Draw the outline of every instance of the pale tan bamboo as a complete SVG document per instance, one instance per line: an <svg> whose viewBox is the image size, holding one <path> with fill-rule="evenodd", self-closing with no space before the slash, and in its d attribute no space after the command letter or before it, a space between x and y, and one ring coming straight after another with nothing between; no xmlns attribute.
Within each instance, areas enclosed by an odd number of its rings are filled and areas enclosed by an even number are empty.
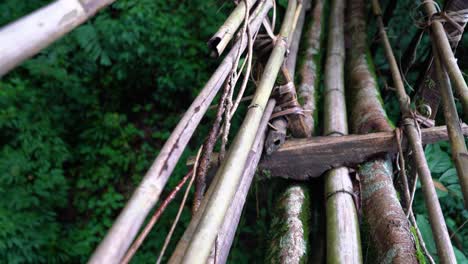
<svg viewBox="0 0 468 264"><path fill-rule="evenodd" d="M290 0L288 6L281 30L271 55L267 63L256 92L243 123L238 133L233 142L225 160L218 170L216 178L219 178L212 195L210 197L204 210L199 210L196 215L200 214L201 218L189 243L181 263L204 263L208 258L227 211L237 190L248 155L258 131L259 125L278 73L283 62L286 49L287 40L290 35L293 25L294 16L296 9L296 1Z"/></svg>
<svg viewBox="0 0 468 264"><path fill-rule="evenodd" d="M160 153L124 208L105 237L91 257L89 263L118 263L127 250L147 215L151 209L158 200L159 196L174 168L200 121L210 104L231 70L235 59L240 49L244 51L247 45L247 37L242 42L239 40L226 57L189 108L162 148ZM263 8L251 23L251 28L252 32L256 32L272 6L272 2L269 0L264 3Z"/></svg>
<svg viewBox="0 0 468 264"><path fill-rule="evenodd" d="M344 167L329 170L325 175L326 226L327 255L327 263L362 263L362 258L358 216L353 197L353 185L350 177L348 168ZM328 39L326 61L324 72L325 77L324 82L324 136L340 136L348 134L348 130L345 97L344 67L345 59L344 32L345 1L341 0L332 0L330 10Z"/></svg>
<svg viewBox="0 0 468 264"><path fill-rule="evenodd" d="M31 57L87 20L100 10L116 0L58 0L0 29L0 77L2 76L25 60Z"/></svg>
<svg viewBox="0 0 468 264"><path fill-rule="evenodd" d="M400 104L400 108L403 115L403 119L404 131L408 137L410 148L413 152L416 169L420 177L422 184L422 188L426 204L429 214L429 219L437 247L439 257L442 263L456 263L455 257L443 215L428 165L424 155L424 151L422 145L420 135L415 125L415 120L411 118L410 99L406 93L400 71L392 50L389 40L384 27L380 5L378 0L372 0L373 10L377 18L380 38L384 49L385 55L388 61L397 95Z"/></svg>
<svg viewBox="0 0 468 264"><path fill-rule="evenodd" d="M461 70L457 64L457 60L455 57L445 31L444 27L441 22L436 19L430 19L429 21L431 29L431 38L436 46L440 56L439 56L451 80L456 92L458 95L463 107L465 120L468 119L468 87L463 77ZM437 11L433 1L425 1L424 5L427 16L431 18Z"/></svg>
<svg viewBox="0 0 468 264"><path fill-rule="evenodd" d="M212 56L216 57L220 56L225 49L244 19L246 11L246 1L249 11L258 0L249 0L245 1L241 0L239 3L215 34L210 39L208 42L209 47L212 49Z"/></svg>

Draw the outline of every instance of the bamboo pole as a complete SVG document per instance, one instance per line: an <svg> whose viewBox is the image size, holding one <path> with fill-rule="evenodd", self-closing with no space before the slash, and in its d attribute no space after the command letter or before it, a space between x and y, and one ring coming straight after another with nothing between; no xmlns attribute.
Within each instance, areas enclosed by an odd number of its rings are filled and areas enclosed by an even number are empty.
<svg viewBox="0 0 468 264"><path fill-rule="evenodd" d="M90 263L115 263L119 261L127 250L147 215L151 209L158 200L160 194L182 153L204 114L218 91L231 70L235 59L239 51L244 51L247 45L247 38L244 37L242 42L239 40L233 47L189 108L162 148L160 153L124 208L108 233L91 257ZM264 3L264 6L252 22L250 27L253 32L257 32L273 3L269 0Z"/></svg>
<svg viewBox="0 0 468 264"><path fill-rule="evenodd" d="M427 65L425 70L422 74L421 79L414 102L418 103L418 107L422 109L429 107L431 114L429 118L435 119L438 112L440 101L440 96L438 79L433 59L435 58L433 54L426 63ZM456 21L457 27L450 23L446 23L443 25L445 33L450 36L449 41L451 47L454 53L462 36L463 31L467 23ZM416 49L423 36L424 30L420 29L404 54L402 68L404 71L405 75L409 68L410 68L416 54ZM462 0L454 0L452 1L447 1L444 7L444 12L457 12L462 10L468 8L468 1Z"/></svg>
<svg viewBox="0 0 468 264"><path fill-rule="evenodd" d="M409 140L410 148L413 152L416 169L420 177L422 184L422 188L426 204L429 214L429 219L437 247L439 257L442 263L456 263L456 260L440 205L438 199L427 162L424 155L424 151L422 146L419 132L415 125L415 120L411 118L410 100L405 90L401 75L382 21L381 11L378 0L372 0L374 14L377 18L380 38L384 47L385 55L389 63L401 110L403 114L403 120L404 130L407 135ZM443 51L440 55L444 56ZM453 53L450 51L453 58ZM438 44L439 50L441 48Z"/></svg>
<svg viewBox="0 0 468 264"><path fill-rule="evenodd" d="M269 240L265 262L272 263L306 263L312 249L309 242L310 218L310 193L309 186L304 184L288 183L282 193L275 198L276 209L270 224L270 229L275 231ZM294 82L294 76L298 51L304 23L306 10L310 1L304 1L301 13L298 20L291 42L290 52L284 64L285 67L290 75L291 82ZM312 119L307 119L311 122L306 123L304 116L296 117L288 115L289 127L293 135L305 137L310 136L310 133L306 133L304 127L312 127ZM314 94L313 89L308 92ZM316 76L315 71L311 75ZM305 113L306 116L311 113ZM311 19L312 23L315 20Z"/></svg>
<svg viewBox="0 0 468 264"><path fill-rule="evenodd" d="M25 60L31 57L81 24L93 16L100 10L116 0L58 0L0 29L0 77L4 75Z"/></svg>
<svg viewBox="0 0 468 264"><path fill-rule="evenodd" d="M377 252L377 263L417 263L416 253L412 235L409 227L409 223L398 199L392 180L393 176L392 161L389 155L381 154L370 159L359 165L357 169L360 181L360 198L363 214L368 227L366 233L372 240L373 247ZM382 106L373 69L372 60L367 43L365 5L364 1L355 0L349 6L349 15L350 55L348 69L352 96L351 121L353 133L364 134L375 132L390 132L395 135Z"/></svg>
<svg viewBox="0 0 468 264"><path fill-rule="evenodd" d="M325 176L326 227L327 254L326 255L327 263L362 263L362 259L358 216L353 194L353 185L350 177L348 168L344 167L341 167L328 171ZM324 109L324 136L339 136L348 134L345 97L344 76L345 47L344 44L344 19L345 1L339 0L332 0L331 5L329 23L328 42L325 68Z"/></svg>
<svg viewBox="0 0 468 264"><path fill-rule="evenodd" d="M254 176L263 151L264 143L269 120L275 106L276 102L274 99L270 99L268 103L261 121L259 129L252 148L247 159L245 167L243 172L241 181L235 195L233 201L230 205L221 228L219 232L216 247L216 253L210 256L208 263L226 263L235 235L237 227L239 223L248 192Z"/></svg>
<svg viewBox="0 0 468 264"><path fill-rule="evenodd" d="M212 57L219 57L223 52L233 37L235 33L241 24L245 17L246 9L246 1L249 11L258 0L249 0L245 1L241 0L239 3L215 34L210 39L208 42L208 46L212 49Z"/></svg>
<svg viewBox="0 0 468 264"><path fill-rule="evenodd" d="M444 68L440 61L440 57L437 48L433 44L433 49L435 68L437 73L442 101L443 109L451 146L452 158L455 164L459 180L465 203L465 208L468 208L468 153L463 134L454 99L450 83L450 81Z"/></svg>
<svg viewBox="0 0 468 264"><path fill-rule="evenodd" d="M314 129L314 118L316 106L315 103L315 89L319 84L320 78L318 78L318 74L320 74L320 69L321 59L320 52L322 37L322 31L324 15L323 14L323 4L322 0L317 0L315 4L308 26L309 30L306 36L306 46L304 54L304 62L300 68L300 74L301 80L298 87L298 99L301 103L305 114L304 121L310 126L306 128L306 132L310 137L313 133Z"/></svg>
<svg viewBox="0 0 468 264"><path fill-rule="evenodd" d="M439 52L439 56L449 76L462 104L464 112L464 121L468 120L468 87L464 79L461 71L457 64L457 60L455 57L445 31L444 27L440 21L436 20L432 20L433 15L438 12L437 11L433 2L431 1L424 2L425 11L428 17L431 18L429 21L431 29L431 39L434 41L438 51Z"/></svg>
<svg viewBox="0 0 468 264"><path fill-rule="evenodd" d="M288 2L288 6L278 39L267 63L256 92L243 123L238 133L233 142L224 162L219 169L216 177L219 178L212 195L210 197L204 210L198 210L196 215L200 214L201 218L189 243L181 263L205 262L208 258L222 224L228 208L234 197L239 184L245 166L249 151L253 147L253 142L256 136L263 113L278 73L283 62L285 53L287 48L287 40L290 35L293 25L296 8L296 1L292 0Z"/></svg>

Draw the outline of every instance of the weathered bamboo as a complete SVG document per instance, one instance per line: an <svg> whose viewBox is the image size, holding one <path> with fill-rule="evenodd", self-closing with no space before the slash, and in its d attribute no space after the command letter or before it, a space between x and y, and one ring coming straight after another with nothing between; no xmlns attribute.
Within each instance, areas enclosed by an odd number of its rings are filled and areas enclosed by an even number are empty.
<svg viewBox="0 0 468 264"><path fill-rule="evenodd" d="M455 89L455 91L458 95L463 107L464 113L464 121L468 120L468 87L464 79L461 71L457 64L457 60L455 57L445 31L444 27L441 22L436 19L432 19L433 15L438 12L437 11L433 2L431 1L424 2L425 11L427 15L430 19L431 34L430 35L432 40L435 44L439 53L439 56L450 78Z"/></svg>
<svg viewBox="0 0 468 264"><path fill-rule="evenodd" d="M277 197L276 206L271 223L270 230L274 230L271 235L267 252L265 263L307 263L309 247L309 235L307 231L310 220L310 194L308 186L303 184L291 184Z"/></svg>
<svg viewBox="0 0 468 264"><path fill-rule="evenodd" d="M280 32L274 48L266 66L257 88L256 93L238 133L233 142L226 158L219 169L216 177L219 178L212 195L210 196L205 209L200 208L197 212L201 217L181 262L184 263L205 262L208 258L231 202L239 185L249 152L253 145L263 113L278 73L283 62L287 44L287 40L290 36L293 25L296 8L296 1L290 0Z"/></svg>
<svg viewBox="0 0 468 264"><path fill-rule="evenodd" d="M468 153L461 127L449 79L445 70L440 61L440 57L436 48L433 44L433 49L435 68L437 73L442 100L443 110L450 140L452 158L455 164L459 180L465 203L465 208L468 208Z"/></svg>
<svg viewBox="0 0 468 264"><path fill-rule="evenodd" d="M212 57L219 57L223 52L239 27L242 23L245 17L246 9L246 1L249 11L258 0L246 0L248 1L241 0L239 3L215 34L210 39L208 42L208 46L212 49Z"/></svg>
<svg viewBox="0 0 468 264"><path fill-rule="evenodd" d="M389 41L384 27L381 15L381 11L378 0L372 0L374 14L376 14L380 38L384 47L385 55L389 63L401 110L403 114L403 119L404 131L408 137L411 149L413 153L416 168L422 183L422 188L426 204L429 214L429 219L437 247L439 258L442 263L456 263L456 260L440 205L438 199L427 162L424 155L424 151L421 142L420 136L415 125L415 120L411 118L410 100L406 93L401 75ZM449 60L444 63L451 62L455 64L445 65L450 71L455 68L459 70L454 58L446 37L439 37L439 40L445 40L451 55L454 61ZM441 51L440 56L448 56L447 52L442 50L443 49L440 44L445 42L437 42L437 48ZM435 23L439 23L441 29L444 33L442 25L438 22L433 22L433 28L439 30L439 27L434 27ZM426 4L428 6L434 8L432 4Z"/></svg>
<svg viewBox="0 0 468 264"><path fill-rule="evenodd" d="M348 168L344 167L340 167L329 171L325 175L326 228L327 253L326 255L327 263L362 263L362 258L359 225L356 204L354 198L354 192L352 183ZM344 79L344 65L345 57L344 34L345 1L339 0L331 0L327 51L325 68L324 109L324 136L339 136L346 135L348 131L346 111Z"/></svg>
<svg viewBox="0 0 468 264"><path fill-rule="evenodd" d="M2 76L25 60L31 57L81 24L93 16L100 10L116 0L58 0L0 29L0 77Z"/></svg>
<svg viewBox="0 0 468 264"><path fill-rule="evenodd" d="M358 166L358 173L360 180L361 194L360 198L365 221L368 223L368 233L378 254L377 263L417 263L416 254L409 223L398 199L392 180L393 174L391 157L384 154L377 158L373 158ZM349 13L349 33L351 40L350 46L349 75L352 98L351 123L354 133L363 134L374 132L392 132L393 129L389 122L382 106L375 78L375 73L371 72L372 66L372 60L368 52L366 28L365 5L363 0L358 0L350 2Z"/></svg>
<svg viewBox="0 0 468 264"><path fill-rule="evenodd" d="M310 254L311 249L309 244L310 216L310 193L308 185L292 183L287 185L280 195L275 197L276 209L270 224L270 229L276 231L272 233L269 240L267 253L265 262L270 263L306 263ZM309 5L309 1L304 1L302 10L297 23L290 47L290 52L284 64L290 76L290 82L294 82L294 76L299 45L305 20L306 7ZM288 115L289 127L293 136L299 136L304 137L311 136L306 131L306 127L312 127L312 119L307 119L311 122L306 124L304 115L298 116ZM293 97L288 100L295 99L295 91ZM306 116L311 113L305 113ZM311 73L315 76L315 72Z"/></svg>
<svg viewBox="0 0 468 264"><path fill-rule="evenodd" d="M216 254L210 256L209 263L226 263L232 243L234 239L237 227L238 226L247 195L262 154L268 122L275 106L276 102L274 99L270 99L268 103L261 121L259 129L252 148L247 159L245 167L243 172L241 181L234 197L233 201L230 205L221 228L219 232L216 247Z"/></svg>
<svg viewBox="0 0 468 264"><path fill-rule="evenodd" d="M296 65L297 55L299 47L299 43L305 18L306 7L310 2L306 0L302 0L303 2L299 7L296 13L297 19L294 28L294 32L292 36L288 41L289 53L283 64L283 74L285 75L286 83L291 85L290 91L284 94L281 94L278 99L278 104L284 104L296 100L296 94L294 84L294 76ZM269 131L265 143L267 156L269 155L278 149L285 142L287 134L287 129L293 122L293 129L290 129L294 137L301 133L297 133L304 125L304 116L300 115L291 114L288 116L282 116L275 118L271 121L272 127ZM278 106L277 107L274 112L279 112L285 110Z"/></svg>
<svg viewBox="0 0 468 264"><path fill-rule="evenodd" d="M150 210L158 200L160 194L182 153L208 107L225 80L232 68L232 66L239 50L244 51L247 45L247 39L245 36L244 41L238 41L234 46L194 101L185 114L164 145L160 153L145 176L140 184L104 239L93 254L89 263L117 263L122 258ZM267 0L262 9L252 22L250 27L252 32L256 32L272 6L272 2Z"/></svg>
<svg viewBox="0 0 468 264"><path fill-rule="evenodd" d="M323 10L323 4L322 0L317 0L315 3L308 26L309 29L306 38L305 51L303 57L304 61L300 68L300 74L301 80L298 87L298 99L302 104L305 115L304 117L305 123L309 125L306 129L306 133L309 137L313 134L314 128L315 102L315 89L318 85L320 80L317 76L320 71L320 65L321 61L320 56L320 51L322 36L322 31L324 15L322 14Z"/></svg>
<svg viewBox="0 0 468 264"><path fill-rule="evenodd" d="M430 118L435 119L440 103L440 96L438 79L433 59L434 55L428 60L427 65L420 82L419 87L415 96L417 105L421 110L430 109ZM456 23L459 27L455 27L452 23L445 23L443 26L445 31L450 36L449 40L451 48L455 51L461 38L464 29L466 25L466 21L465 23L457 21ZM403 70L407 71L409 67L407 62L414 58L416 48L424 32L425 31L421 29L410 44L411 50L412 56L405 52L403 59ZM468 8L468 1L462 0L447 1L444 7L444 12L456 12Z"/></svg>

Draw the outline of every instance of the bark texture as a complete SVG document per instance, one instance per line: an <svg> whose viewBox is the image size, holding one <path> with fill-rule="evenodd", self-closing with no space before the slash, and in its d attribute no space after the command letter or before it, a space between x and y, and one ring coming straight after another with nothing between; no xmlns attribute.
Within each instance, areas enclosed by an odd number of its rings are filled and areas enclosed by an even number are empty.
<svg viewBox="0 0 468 264"><path fill-rule="evenodd" d="M287 187L285 191L280 195L276 203L275 213L271 225L271 230L274 230L269 246L266 259L266 263L307 263L308 228L309 230L310 213L309 192L307 186L303 185L294 184Z"/></svg>
<svg viewBox="0 0 468 264"><path fill-rule="evenodd" d="M409 227L409 223L399 202L392 180L393 171L389 157L385 157L362 163L358 170L361 182L361 195L362 207L366 220L369 225L369 231L378 253L380 263L417 263L415 248ZM371 59L367 52L366 28L365 23L364 2L360 0L350 1L349 16L349 31L351 38L351 45L349 67L353 99L351 124L354 133L364 134L376 131L390 131L393 129L388 122L384 111L380 103L374 75L371 71Z"/></svg>

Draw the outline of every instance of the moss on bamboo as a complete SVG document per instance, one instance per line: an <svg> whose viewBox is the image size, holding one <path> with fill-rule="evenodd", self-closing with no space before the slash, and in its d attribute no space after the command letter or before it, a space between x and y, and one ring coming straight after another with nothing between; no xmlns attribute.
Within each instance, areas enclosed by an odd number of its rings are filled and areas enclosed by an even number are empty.
<svg viewBox="0 0 468 264"><path fill-rule="evenodd" d="M309 190L305 185L293 184L288 187L280 196L275 206L275 213L271 225L272 234L269 245L266 258L266 263L307 263L307 250L309 229L308 225L310 221L310 213Z"/></svg>
<svg viewBox="0 0 468 264"><path fill-rule="evenodd" d="M361 198L363 210L369 229L369 233L377 252L379 263L416 263L415 247L413 243L408 221L402 209L392 182L393 171L390 160L387 156L364 163L359 167L358 171L361 181ZM349 21L351 40L351 47L349 63L349 78L351 82L352 102L351 120L353 132L362 134L373 132L391 131L393 128L388 121L377 87L372 60L367 47L365 18L363 1L352 1L349 10Z"/></svg>

